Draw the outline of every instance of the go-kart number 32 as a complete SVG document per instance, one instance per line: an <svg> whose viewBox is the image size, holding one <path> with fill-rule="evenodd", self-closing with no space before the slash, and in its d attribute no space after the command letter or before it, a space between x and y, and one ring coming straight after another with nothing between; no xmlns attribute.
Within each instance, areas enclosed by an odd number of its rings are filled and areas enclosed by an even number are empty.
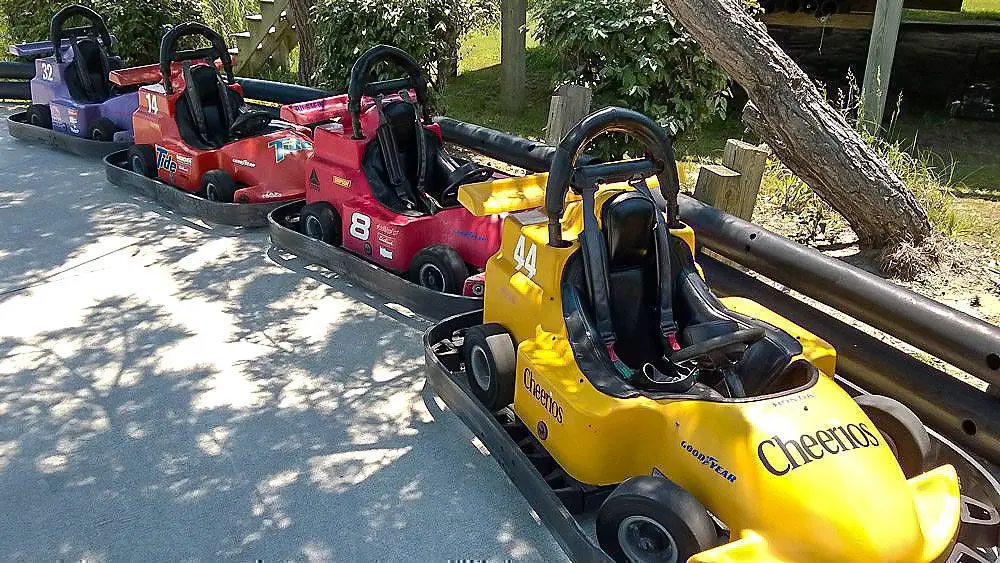
<svg viewBox="0 0 1000 563"><path fill-rule="evenodd" d="M54 77L54 68L52 64L48 63L41 63L41 69L42 79L45 81L53 81Z"/></svg>
<svg viewBox="0 0 1000 563"><path fill-rule="evenodd" d="M515 247L513 256L517 270L523 270L526 275L529 279L533 278L537 272L536 261L537 263L537 245L531 242L526 254L525 251L526 237L521 235Z"/></svg>

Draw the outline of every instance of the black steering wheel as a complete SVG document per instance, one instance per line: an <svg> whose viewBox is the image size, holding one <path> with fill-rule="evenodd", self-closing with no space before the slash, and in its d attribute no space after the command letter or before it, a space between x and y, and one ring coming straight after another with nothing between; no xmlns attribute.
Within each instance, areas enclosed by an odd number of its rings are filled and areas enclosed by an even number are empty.
<svg viewBox="0 0 1000 563"><path fill-rule="evenodd" d="M364 138L360 121L361 105L363 95L376 96L382 94L394 93L411 88L415 91L417 103L423 108L423 119L425 123L430 123L430 116L426 107L427 97L427 85L417 62L406 52L394 46L380 44L369 49L359 57L352 68L348 92L348 109L351 115L352 125L352 139L358 140ZM399 65L407 74L406 78L376 82L368 82L369 71L374 64L383 61L392 61Z"/></svg>
<svg viewBox="0 0 1000 563"><path fill-rule="evenodd" d="M235 81L232 58L224 39L218 33L203 24L195 22L188 22L177 25L163 36L160 47L160 69L163 87L168 95L173 93L171 78L171 64L176 61L207 60L211 65L217 57L222 61L226 82L233 85ZM201 36L211 43L211 47L181 51L177 51L177 43L180 38L189 36Z"/></svg>
<svg viewBox="0 0 1000 563"><path fill-rule="evenodd" d="M675 364L703 358L710 359L720 352L726 352L728 348L738 345L749 346L765 338L765 329L757 327L738 331L716 337L690 345L670 355L670 360Z"/></svg>
<svg viewBox="0 0 1000 563"><path fill-rule="evenodd" d="M255 135L263 129L270 123L272 118L270 114L261 110L251 110L239 114L232 124L229 131L232 138L242 138Z"/></svg>
<svg viewBox="0 0 1000 563"><path fill-rule="evenodd" d="M50 38L54 48L56 62L63 62L61 48L63 39L72 39L77 37L90 36L99 37L107 53L111 56L112 42L110 33L102 16L91 9L80 5L71 5L62 9L53 16L50 25ZM66 21L74 17L78 17L88 20L89 25L69 28L65 28Z"/></svg>
<svg viewBox="0 0 1000 563"><path fill-rule="evenodd" d="M444 188L441 193L441 199L443 200L453 194L457 196L457 192L461 186L470 183L484 182L492 178L495 172L492 168L485 166L478 166L468 170Z"/></svg>

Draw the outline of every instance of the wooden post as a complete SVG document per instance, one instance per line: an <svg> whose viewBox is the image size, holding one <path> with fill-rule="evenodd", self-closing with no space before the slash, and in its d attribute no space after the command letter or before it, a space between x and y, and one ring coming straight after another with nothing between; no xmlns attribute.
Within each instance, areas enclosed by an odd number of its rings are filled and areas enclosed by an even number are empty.
<svg viewBox="0 0 1000 563"><path fill-rule="evenodd" d="M875 134L879 132L883 118L891 73L903 8L903 0L877 0L862 91L862 120L869 133Z"/></svg>
<svg viewBox="0 0 1000 563"><path fill-rule="evenodd" d="M724 166L716 165L704 165L700 168L694 195L696 199L719 209L730 213L740 206L738 199L740 192L741 178L740 174Z"/></svg>
<svg viewBox="0 0 1000 563"><path fill-rule="evenodd" d="M552 96L545 136L546 143L554 146L559 144L568 131L589 113L592 100L592 91L587 87L571 84L563 84L558 89L556 95Z"/></svg>
<svg viewBox="0 0 1000 563"><path fill-rule="evenodd" d="M723 165L733 171L738 172L740 176L736 193L732 199L732 208L723 210L729 213L751 222L761 183L765 169L769 152L764 146L758 146L734 139L729 139L724 150Z"/></svg>
<svg viewBox="0 0 1000 563"><path fill-rule="evenodd" d="M503 74L502 93L503 105L507 111L517 111L523 107L524 97L524 87L526 79L526 0L501 0L501 65Z"/></svg>

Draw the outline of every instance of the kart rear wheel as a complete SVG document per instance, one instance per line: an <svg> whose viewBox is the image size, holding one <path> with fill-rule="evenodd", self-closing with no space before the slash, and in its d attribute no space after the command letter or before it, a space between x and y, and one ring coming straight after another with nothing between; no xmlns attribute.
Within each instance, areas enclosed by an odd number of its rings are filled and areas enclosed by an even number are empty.
<svg viewBox="0 0 1000 563"><path fill-rule="evenodd" d="M50 129L52 128L51 115L51 111L49 105L39 104L33 104L28 109L26 113L26 117L29 124Z"/></svg>
<svg viewBox="0 0 1000 563"><path fill-rule="evenodd" d="M130 147L127 153L129 166L133 172L149 178L156 177L156 166L155 149L150 145L138 144Z"/></svg>
<svg viewBox="0 0 1000 563"><path fill-rule="evenodd" d="M300 214L300 226L302 233L311 238L323 241L334 246L339 246L341 242L341 223L339 215L332 205L327 202L314 202L304 206Z"/></svg>
<svg viewBox="0 0 1000 563"><path fill-rule="evenodd" d="M666 478L653 475L644 475L629 479L617 487L608 497L597 512L596 527L598 541L602 549L617 562L685 562L692 556L714 546L718 539L717 530L705 507L690 493Z"/></svg>
<svg viewBox="0 0 1000 563"><path fill-rule="evenodd" d="M878 395L863 395L856 398L857 403L879 431L896 458L906 477L911 478L924 472L928 466L931 453L931 442L928 432L916 414L904 405L893 399Z"/></svg>
<svg viewBox="0 0 1000 563"><path fill-rule="evenodd" d="M462 354L469 385L473 393L486 408L492 412L499 411L512 403L514 398L516 359L514 342L508 331L501 324L491 323L471 327L466 333L462 349Z"/></svg>
<svg viewBox="0 0 1000 563"><path fill-rule="evenodd" d="M90 129L88 136L93 140L101 142L112 142L114 139L114 135L119 129L115 124L108 119L103 117L95 120Z"/></svg>
<svg viewBox="0 0 1000 563"><path fill-rule="evenodd" d="M202 191L205 198L211 201L225 203L233 203L236 189L235 181L232 178L226 171L219 169L215 169L205 173L202 178Z"/></svg>
<svg viewBox="0 0 1000 563"><path fill-rule="evenodd" d="M461 294L465 280L469 275L469 268L457 251L447 245L432 245L421 250L415 255L409 270L410 278L413 282L432 290L450 294Z"/></svg>

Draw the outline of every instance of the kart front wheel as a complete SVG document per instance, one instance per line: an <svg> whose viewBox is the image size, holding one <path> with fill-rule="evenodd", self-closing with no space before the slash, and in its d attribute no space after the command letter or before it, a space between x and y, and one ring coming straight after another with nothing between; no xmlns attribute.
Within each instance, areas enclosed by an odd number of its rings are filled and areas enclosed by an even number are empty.
<svg viewBox="0 0 1000 563"><path fill-rule="evenodd" d="M469 274L469 268L457 251L447 245L432 245L421 250L415 255L409 270L411 280L420 285L439 292L451 294L460 294L463 289L465 280Z"/></svg>
<svg viewBox="0 0 1000 563"><path fill-rule="evenodd" d="M706 509L692 494L666 478L653 475L645 475L631 478L618 486L608 497L599 509L596 521L596 531L600 547L617 562L684 562L694 555L715 546L719 537L716 528Z"/></svg>
<svg viewBox="0 0 1000 563"><path fill-rule="evenodd" d="M205 173L202 178L202 191L205 198L211 201L225 203L233 203L236 189L236 185L233 179L226 171L219 169L215 169Z"/></svg>
<svg viewBox="0 0 1000 563"><path fill-rule="evenodd" d="M340 218L336 210L327 202L314 202L304 206L300 214L300 224L301 232L311 238L325 242L338 247L341 243L341 225Z"/></svg>
<svg viewBox="0 0 1000 563"><path fill-rule="evenodd" d="M32 125L52 129L51 112L49 105L40 104L34 104L29 107L26 114L27 122Z"/></svg>
<svg viewBox="0 0 1000 563"><path fill-rule="evenodd" d="M469 385L473 393L486 408L492 412L499 411L513 402L516 364L516 353L512 337L502 325L493 323L471 327L466 333L462 350L462 354Z"/></svg>
<svg viewBox="0 0 1000 563"><path fill-rule="evenodd" d="M117 126L108 119L103 117L95 120L90 129L89 133L89 137L93 140L101 142L112 142L114 138L114 134L119 130Z"/></svg>
<svg viewBox="0 0 1000 563"><path fill-rule="evenodd" d="M896 458L906 477L911 478L924 472L928 466L931 453L931 443L929 434L917 415L904 405L893 399L878 395L863 395L856 398L857 403L879 431Z"/></svg>
<svg viewBox="0 0 1000 563"><path fill-rule="evenodd" d="M155 149L150 145L138 144L130 147L127 153L129 166L132 171L145 177L152 178L156 176L156 164Z"/></svg>

